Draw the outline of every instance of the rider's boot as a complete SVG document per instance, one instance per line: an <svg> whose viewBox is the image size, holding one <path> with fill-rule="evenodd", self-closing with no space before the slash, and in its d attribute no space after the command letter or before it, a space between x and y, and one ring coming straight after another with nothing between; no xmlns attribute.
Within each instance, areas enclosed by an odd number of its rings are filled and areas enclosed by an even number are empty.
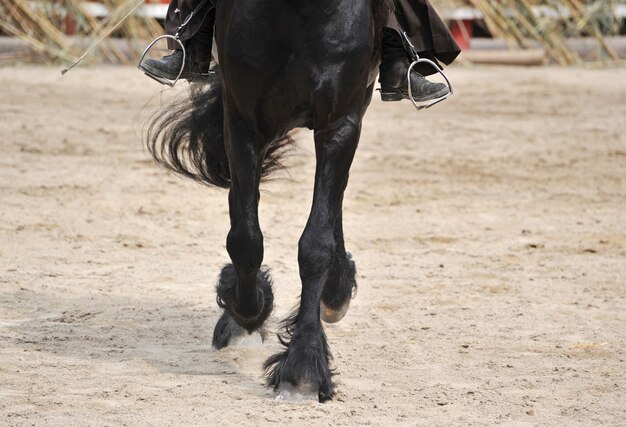
<svg viewBox="0 0 626 427"><path fill-rule="evenodd" d="M175 50L172 54L164 56L162 59L146 58L140 63L139 68L149 75L169 80L175 80L178 76L182 66L183 70L179 78L191 81L200 78L204 78L208 75L209 71L210 62L195 62L192 57L188 56L185 59L185 63L183 64L183 50Z"/></svg>
<svg viewBox="0 0 626 427"><path fill-rule="evenodd" d="M185 46L185 56L182 49L177 49L171 54L167 55L160 59L146 58L139 64L139 68L145 72L150 76L173 81L177 78L182 67L181 79L192 81L205 79L210 75L209 70L212 58L212 48L215 13L214 9L209 9L201 24L191 37L183 42Z"/></svg>
<svg viewBox="0 0 626 427"><path fill-rule="evenodd" d="M411 62L400 37L396 31L385 28L383 31L379 80L381 87L381 99L384 101L398 101L404 99L409 99L407 75L409 66ZM449 94L449 90L448 86L442 83L434 83L429 81L422 75L413 69L410 76L411 86L411 91L413 98L416 103L425 103L445 97Z"/></svg>

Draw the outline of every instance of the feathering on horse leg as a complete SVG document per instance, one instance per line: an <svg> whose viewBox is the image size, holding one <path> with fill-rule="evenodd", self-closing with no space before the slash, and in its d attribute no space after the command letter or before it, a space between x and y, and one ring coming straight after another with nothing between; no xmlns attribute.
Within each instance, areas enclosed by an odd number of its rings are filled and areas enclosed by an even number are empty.
<svg viewBox="0 0 626 427"><path fill-rule="evenodd" d="M331 399L334 393L330 365L331 356L325 334L320 321L320 300L322 290L330 269L335 245L331 224L326 224L316 215L315 221L312 214L299 243L299 261L302 286L299 309L283 322L284 334L279 340L287 347L285 351L270 357L265 363L268 385L277 390L281 396L292 394L295 386L295 392L306 397L313 395L321 402Z"/></svg>
<svg viewBox="0 0 626 427"><path fill-rule="evenodd" d="M302 288L299 311L285 323L286 337L280 340L288 347L285 351L269 358L265 363L268 385L280 391L283 386L299 386L306 394L307 388L316 391L320 402L331 399L335 393L330 366L331 355L320 318L320 303L323 290L333 266L337 248L336 225L340 218L341 200L347 184L349 170L358 142L360 131L360 121L346 119L336 126L316 132L315 137L317 160L313 205L308 221L299 243L299 252L298 256Z"/></svg>
<svg viewBox="0 0 626 427"><path fill-rule="evenodd" d="M262 329L263 322L269 315L273 307L273 295L271 285L271 281L268 269L259 269L257 273L257 286L261 289L263 301L262 304L263 309L259 317L260 323L256 326L245 328L238 323L241 319L233 317L232 312L228 308L235 298L237 283L237 278L235 268L232 264L228 264L223 267L217 285L217 302L224 310L214 329L212 344L217 350L233 344L233 339L242 338L254 331L258 331L263 341L266 336L266 331Z"/></svg>

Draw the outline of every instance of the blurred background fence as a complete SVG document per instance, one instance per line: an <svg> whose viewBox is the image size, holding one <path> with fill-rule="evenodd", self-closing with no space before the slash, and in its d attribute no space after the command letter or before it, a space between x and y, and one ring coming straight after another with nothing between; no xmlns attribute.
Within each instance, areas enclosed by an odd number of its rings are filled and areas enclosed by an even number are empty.
<svg viewBox="0 0 626 427"><path fill-rule="evenodd" d="M431 0L441 15L448 23L452 33L464 50L462 57L465 62L539 64L548 62L568 65L591 61L613 63L626 59L625 23L626 13L626 0L525 0ZM0 61L72 62L93 42L105 34L137 4L139 0L101 0L97 2L80 0L0 0ZM163 33L163 21L167 8L168 0L146 0L89 58L90 62L133 63L149 41Z"/></svg>

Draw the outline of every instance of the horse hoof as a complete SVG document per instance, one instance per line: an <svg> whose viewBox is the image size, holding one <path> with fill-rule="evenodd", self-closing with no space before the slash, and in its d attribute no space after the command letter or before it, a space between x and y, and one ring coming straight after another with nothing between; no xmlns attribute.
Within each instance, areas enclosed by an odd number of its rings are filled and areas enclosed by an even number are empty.
<svg viewBox="0 0 626 427"><path fill-rule="evenodd" d="M212 343L213 347L219 350L232 344L233 339L244 336L246 333L244 329L239 326L227 312L223 312L214 329Z"/></svg>
<svg viewBox="0 0 626 427"><path fill-rule="evenodd" d="M347 300L340 308L336 309L331 308L325 305L324 302L320 302L320 316L323 321L327 323L336 323L340 321L346 314L349 308L350 304L350 300Z"/></svg>
<svg viewBox="0 0 626 427"><path fill-rule="evenodd" d="M323 321L327 323L336 323L343 319L348 311L350 304L350 300L355 298L357 294L357 287L353 286L351 293L351 298L346 301L340 308L336 309L331 308L325 305L323 301L320 301L320 316Z"/></svg>
<svg viewBox="0 0 626 427"><path fill-rule="evenodd" d="M280 401L318 401L318 387L311 384L299 384L297 387L289 383L281 383L276 392L276 396L275 400Z"/></svg>
<svg viewBox="0 0 626 427"><path fill-rule="evenodd" d="M267 269L260 269L257 274L257 307L250 303L247 307L248 311L251 307L256 312L252 313L241 312L239 308L235 296L236 292L236 273L233 264L226 264L222 270L216 288L218 306L224 309L236 324L248 332L251 333L260 328L271 313L273 309L273 294L269 272Z"/></svg>

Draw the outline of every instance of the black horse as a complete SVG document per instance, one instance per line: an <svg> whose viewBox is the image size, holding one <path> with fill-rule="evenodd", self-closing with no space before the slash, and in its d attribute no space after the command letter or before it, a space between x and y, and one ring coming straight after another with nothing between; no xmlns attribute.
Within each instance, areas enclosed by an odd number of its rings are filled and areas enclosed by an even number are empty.
<svg viewBox="0 0 626 427"><path fill-rule="evenodd" d="M334 391L329 364L331 356L320 318L328 322L340 321L347 310L355 285L355 265L344 246L342 223L342 202L351 164L359 141L362 120L371 99L380 59L380 35L388 10L385 0L245 0L217 2L215 31L220 70L211 83L192 87L191 96L175 105L150 125L147 137L148 148L157 162L180 174L206 184L228 188L231 227L227 239L227 247L232 263L222 269L217 287L217 302L224 310L214 330L213 345L221 349L236 335L259 330L273 309L273 295L268 270L261 267L263 259L263 236L258 222L259 187L261 179L278 166L282 150L290 141L286 134L297 126L313 129L317 162L312 209L299 243L298 259L302 289L299 309L283 323L286 333L279 338L286 347L285 351L270 357L265 364L268 385L275 388L286 385L313 387L321 401L331 399Z"/></svg>

